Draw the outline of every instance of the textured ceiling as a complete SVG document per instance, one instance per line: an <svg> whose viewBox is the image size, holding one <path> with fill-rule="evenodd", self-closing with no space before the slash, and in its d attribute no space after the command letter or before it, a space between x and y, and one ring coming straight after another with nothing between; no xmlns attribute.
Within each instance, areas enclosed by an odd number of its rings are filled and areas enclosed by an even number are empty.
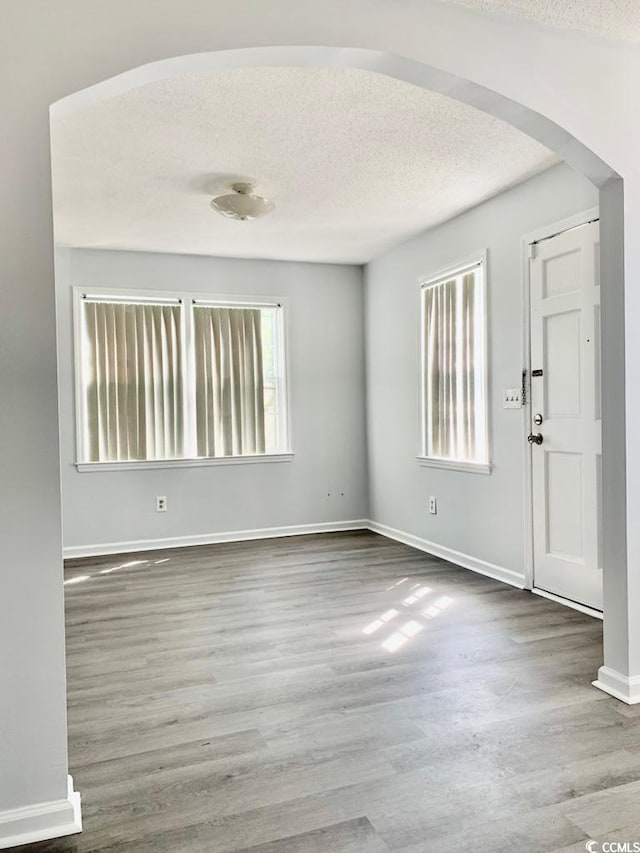
<svg viewBox="0 0 640 853"><path fill-rule="evenodd" d="M551 152L501 121L457 102L406 83L366 71L346 69L251 68L211 74L190 75L153 83L52 122L55 230L57 243L64 245L233 256L361 263L418 231L441 222L556 162ZM227 190L234 178L254 178L259 192L276 202L276 211L264 219L251 222L229 221L209 210L209 198Z"/></svg>
<svg viewBox="0 0 640 853"><path fill-rule="evenodd" d="M496 12L547 25L586 32L631 41L640 41L640 0L439 0L444 3L463 6L485 12Z"/></svg>

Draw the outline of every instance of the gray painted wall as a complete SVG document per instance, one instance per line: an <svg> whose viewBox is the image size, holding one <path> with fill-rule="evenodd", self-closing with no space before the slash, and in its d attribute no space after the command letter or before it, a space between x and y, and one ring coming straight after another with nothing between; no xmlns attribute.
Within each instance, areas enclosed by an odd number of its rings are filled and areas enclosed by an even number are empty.
<svg viewBox="0 0 640 853"><path fill-rule="evenodd" d="M523 570L523 461L520 411L502 409L502 388L519 385L522 362L522 286L520 237L527 232L597 204L597 190L563 164L384 254L364 269L364 299L362 269L348 266L241 260L131 252L58 249L56 263L59 352L64 544L68 548L365 518L522 574ZM288 297L289 355L294 461L290 463L90 473L76 472L71 293L74 285L190 290ZM421 467L417 462L419 413L419 279L484 247L488 252L490 454L494 467L490 476ZM159 494L168 496L168 513L156 514L154 500ZM438 514L432 517L427 510L429 494L438 498Z"/></svg>
<svg viewBox="0 0 640 853"><path fill-rule="evenodd" d="M594 186L562 164L464 214L389 251L365 268L368 445L371 519L380 523L518 573L524 572L524 506L522 422L520 410L502 409L502 389L519 385L522 366L522 280L521 235L598 204L598 196ZM420 467L415 457L419 450L419 279L468 257L472 252L488 248L488 299L490 456L495 467L490 475ZM437 496L438 515L428 514L428 496Z"/></svg>
<svg viewBox="0 0 640 853"><path fill-rule="evenodd" d="M56 267L59 354L64 546L70 547L210 534L232 531L366 518L367 514L364 385L363 286L361 267L226 259L146 253L58 249ZM288 298L289 360L293 462L131 471L78 473L75 467L75 412L73 378L72 286L82 286L200 291ZM168 512L155 513L155 495L167 495Z"/></svg>

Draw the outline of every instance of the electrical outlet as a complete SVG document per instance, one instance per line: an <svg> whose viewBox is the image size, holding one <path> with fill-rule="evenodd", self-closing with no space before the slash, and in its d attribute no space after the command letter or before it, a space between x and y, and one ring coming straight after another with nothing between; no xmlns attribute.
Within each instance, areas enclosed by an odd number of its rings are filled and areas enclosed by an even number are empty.
<svg viewBox="0 0 640 853"><path fill-rule="evenodd" d="M429 501L429 513L434 515L437 514L437 501L435 496L430 496Z"/></svg>
<svg viewBox="0 0 640 853"><path fill-rule="evenodd" d="M167 512L167 500L166 496L156 496L156 512Z"/></svg>

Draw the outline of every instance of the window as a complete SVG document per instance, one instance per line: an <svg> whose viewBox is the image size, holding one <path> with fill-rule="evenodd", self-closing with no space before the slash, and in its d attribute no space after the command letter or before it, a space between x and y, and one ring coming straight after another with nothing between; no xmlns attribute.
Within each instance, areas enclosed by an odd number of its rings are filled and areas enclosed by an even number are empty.
<svg viewBox="0 0 640 853"><path fill-rule="evenodd" d="M422 459L424 463L489 472L486 390L486 310L484 272L484 258L453 269L424 283L421 288L422 396Z"/></svg>
<svg viewBox="0 0 640 853"><path fill-rule="evenodd" d="M284 310L279 303L203 298L192 295L155 295L136 293L76 292L77 403L78 413L78 463L121 463L271 456L288 453L284 360Z"/></svg>

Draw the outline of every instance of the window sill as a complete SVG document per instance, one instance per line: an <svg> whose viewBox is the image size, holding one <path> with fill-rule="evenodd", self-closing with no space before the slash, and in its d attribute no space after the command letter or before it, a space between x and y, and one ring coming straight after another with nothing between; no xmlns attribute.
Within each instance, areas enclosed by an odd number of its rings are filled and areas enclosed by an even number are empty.
<svg viewBox="0 0 640 853"><path fill-rule="evenodd" d="M240 456L233 456L210 458L184 458L160 460L152 460L74 463L77 471L81 473L88 473L133 470L159 469L189 467L205 467L225 465L252 464L286 462L291 462L295 456L291 451L286 453L260 454Z"/></svg>
<svg viewBox="0 0 640 853"><path fill-rule="evenodd" d="M443 459L431 457L417 456L416 458L421 466L458 471L462 472L489 475L492 471L492 467L491 463L485 463L467 462L450 459Z"/></svg>

